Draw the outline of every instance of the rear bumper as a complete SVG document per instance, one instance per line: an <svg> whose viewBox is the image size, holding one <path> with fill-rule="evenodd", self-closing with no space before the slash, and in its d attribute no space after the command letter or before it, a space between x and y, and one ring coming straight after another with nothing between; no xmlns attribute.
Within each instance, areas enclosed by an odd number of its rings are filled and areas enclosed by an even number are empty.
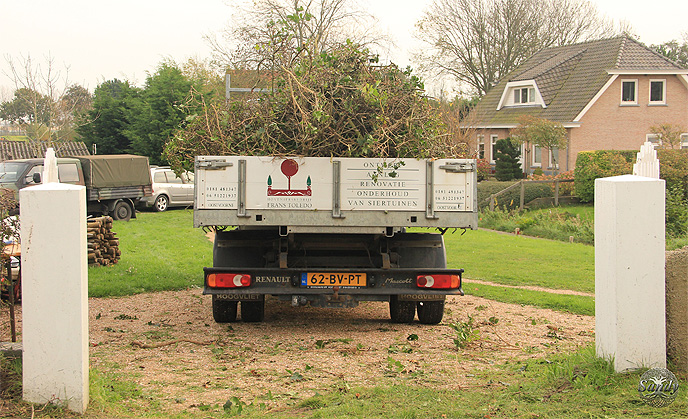
<svg viewBox="0 0 688 419"><path fill-rule="evenodd" d="M400 296L400 300L433 301L448 295L464 295L462 288L462 278L463 269L422 268L418 269L349 269L321 268L313 269L291 268L284 269L272 268L204 268L204 287L203 294L222 296L221 299L239 301L252 299L255 295L293 296L338 295L349 295L359 300L384 300L393 295ZM368 284L364 287L326 286L311 287L303 284L302 276L310 272L323 272L323 271L335 273L366 273ZM251 275L253 284L247 287L231 288L213 288L208 285L208 276L212 273L238 273ZM447 289L437 289L421 288L416 285L416 279L418 275L440 274L459 275L459 288Z"/></svg>

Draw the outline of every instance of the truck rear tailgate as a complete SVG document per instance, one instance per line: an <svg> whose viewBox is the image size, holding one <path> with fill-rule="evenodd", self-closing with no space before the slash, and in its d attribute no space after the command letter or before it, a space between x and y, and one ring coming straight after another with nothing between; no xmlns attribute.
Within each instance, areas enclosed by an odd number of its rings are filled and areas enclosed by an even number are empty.
<svg viewBox="0 0 688 419"><path fill-rule="evenodd" d="M477 228L477 184L475 160L455 159L422 160L410 159L328 158L316 157L294 158L226 156L200 156L196 158L195 177L195 201L194 226L278 226L284 229L284 234L295 232L322 232L344 228L349 232L366 232L390 234L390 228L394 230L404 227Z"/></svg>

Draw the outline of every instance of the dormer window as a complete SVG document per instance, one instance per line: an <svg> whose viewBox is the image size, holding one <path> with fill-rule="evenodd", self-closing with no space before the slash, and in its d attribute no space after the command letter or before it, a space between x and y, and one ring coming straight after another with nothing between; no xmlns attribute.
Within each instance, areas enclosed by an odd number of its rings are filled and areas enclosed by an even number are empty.
<svg viewBox="0 0 688 419"><path fill-rule="evenodd" d="M535 89L531 87L524 87L522 88L518 88L514 89L514 104L522 104L535 103Z"/></svg>
<svg viewBox="0 0 688 419"><path fill-rule="evenodd" d="M498 110L504 107L527 106L540 106L544 108L546 107L536 83L535 80L524 80L526 81L508 82L502 94L502 96L497 109Z"/></svg>

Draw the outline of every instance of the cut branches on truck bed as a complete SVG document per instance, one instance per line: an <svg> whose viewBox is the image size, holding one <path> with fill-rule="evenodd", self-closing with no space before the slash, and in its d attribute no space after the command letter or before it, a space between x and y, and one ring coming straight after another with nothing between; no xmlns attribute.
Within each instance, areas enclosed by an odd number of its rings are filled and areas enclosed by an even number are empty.
<svg viewBox="0 0 688 419"><path fill-rule="evenodd" d="M238 100L203 103L202 112L189 117L185 126L168 142L165 152L168 159L175 168L192 169L194 155L238 155L330 157L423 158L459 157L460 145L451 140L438 112L424 94L422 81L411 73L411 69L401 70L395 64L380 65L375 56L353 44L348 44L302 61L292 66L280 66L269 73L270 92L253 94Z"/></svg>

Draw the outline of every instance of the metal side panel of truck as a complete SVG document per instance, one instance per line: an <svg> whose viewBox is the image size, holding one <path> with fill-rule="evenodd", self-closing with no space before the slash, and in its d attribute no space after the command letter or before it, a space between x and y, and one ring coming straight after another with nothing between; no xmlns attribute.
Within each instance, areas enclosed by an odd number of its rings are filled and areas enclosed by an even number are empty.
<svg viewBox="0 0 688 419"><path fill-rule="evenodd" d="M271 295L296 305L309 305L325 307L355 307L359 301L389 301L392 322L412 322L417 312L421 323L433 324L441 321L446 295L461 294L461 269L448 269L442 233L407 231L407 227L433 227L442 232L449 228L478 228L476 160L456 159L419 160L413 159L326 158L315 157L295 158L228 156L198 156L195 165L195 194L194 225L216 230L212 267L205 268L204 293L213 295L213 315L217 322L235 321L240 307L242 321L262 321L264 317L265 295Z"/></svg>

